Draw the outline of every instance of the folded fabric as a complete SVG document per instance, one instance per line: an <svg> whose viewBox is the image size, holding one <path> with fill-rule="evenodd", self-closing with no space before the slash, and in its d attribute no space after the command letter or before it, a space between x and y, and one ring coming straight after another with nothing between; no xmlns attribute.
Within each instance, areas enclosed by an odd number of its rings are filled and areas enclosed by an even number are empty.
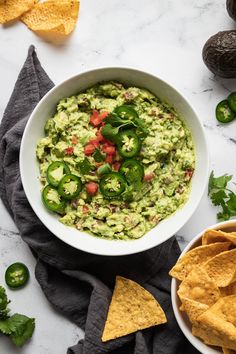
<svg viewBox="0 0 236 354"><path fill-rule="evenodd" d="M93 255L74 249L61 241L48 230L40 221L34 213L27 200L21 182L19 167L19 153L22 134L30 114L40 100L54 85L42 68L36 54L33 46L30 46L27 59L20 73L10 100L3 117L0 129L0 158L2 163L0 167L0 194L4 204L14 220L24 241L28 244L37 260L36 271L36 277L49 301L61 312L85 331L85 339L68 349L67 354L97 354L101 353L124 354L178 354L183 353L194 354L198 353L184 337L177 324L172 310L170 296L170 278L167 273L175 263L180 253L176 239L172 238L159 246L145 252L129 256L115 257L108 257ZM114 340L104 343L100 342L111 297L116 275L120 275L134 280L146 288L158 300L165 312L168 322L160 327L154 327ZM36 148L32 146L28 148Z"/></svg>

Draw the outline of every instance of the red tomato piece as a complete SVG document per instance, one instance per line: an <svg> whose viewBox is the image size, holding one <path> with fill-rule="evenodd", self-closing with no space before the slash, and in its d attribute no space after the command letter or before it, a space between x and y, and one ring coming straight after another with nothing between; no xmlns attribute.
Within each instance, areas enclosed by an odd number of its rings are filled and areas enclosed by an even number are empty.
<svg viewBox="0 0 236 354"><path fill-rule="evenodd" d="M113 165L113 169L116 171L118 171L120 169L121 163L117 162L116 161Z"/></svg>
<svg viewBox="0 0 236 354"><path fill-rule="evenodd" d="M87 193L91 195L96 195L96 194L98 190L98 184L94 182L90 181L92 182L90 182L85 185Z"/></svg>
<svg viewBox="0 0 236 354"><path fill-rule="evenodd" d="M74 148L73 147L69 147L65 149L65 154L68 155L72 155L74 151Z"/></svg>
<svg viewBox="0 0 236 354"><path fill-rule="evenodd" d="M75 145L78 143L78 138L76 136L72 136L71 141L72 144Z"/></svg>
<svg viewBox="0 0 236 354"><path fill-rule="evenodd" d="M96 139L91 139L88 143L88 144L92 144L93 145L97 148L99 147L99 141Z"/></svg>
<svg viewBox="0 0 236 354"><path fill-rule="evenodd" d="M97 141L102 142L104 141L104 138L99 129L96 134L97 137Z"/></svg>
<svg viewBox="0 0 236 354"><path fill-rule="evenodd" d="M90 117L90 124L91 124L96 127L97 126L101 123L102 119L99 116L99 112L96 110L94 110L92 115Z"/></svg>
<svg viewBox="0 0 236 354"><path fill-rule="evenodd" d="M84 147L84 151L85 155L90 156L88 155L92 155L96 148L93 144L88 144Z"/></svg>
<svg viewBox="0 0 236 354"><path fill-rule="evenodd" d="M105 111L103 113L102 111L99 115L99 116L101 119L102 120L108 116L109 114L109 112Z"/></svg>
<svg viewBox="0 0 236 354"><path fill-rule="evenodd" d="M116 153L116 148L113 146L106 146L104 147L105 144L104 143L102 151L104 152L108 155L115 155Z"/></svg>
<svg viewBox="0 0 236 354"><path fill-rule="evenodd" d="M87 205L83 205L82 210L83 213L88 213L89 211L89 209Z"/></svg>
<svg viewBox="0 0 236 354"><path fill-rule="evenodd" d="M152 172L145 174L143 179L145 180L143 181L150 181L154 178L155 174Z"/></svg>
<svg viewBox="0 0 236 354"><path fill-rule="evenodd" d="M106 155L105 162L110 163L108 164L112 164L113 160L113 159L112 155Z"/></svg>

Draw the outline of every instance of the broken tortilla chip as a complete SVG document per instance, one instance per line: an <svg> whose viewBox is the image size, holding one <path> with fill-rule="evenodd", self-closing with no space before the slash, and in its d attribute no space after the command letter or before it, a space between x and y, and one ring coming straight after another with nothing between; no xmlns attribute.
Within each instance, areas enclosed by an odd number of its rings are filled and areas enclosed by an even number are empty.
<svg viewBox="0 0 236 354"><path fill-rule="evenodd" d="M180 299L182 301L183 298L187 298L195 301L200 304L204 304L210 306L212 306L220 297L220 292L218 288L214 283L205 270L201 267L197 267L192 270L185 279L181 283L177 292Z"/></svg>
<svg viewBox="0 0 236 354"><path fill-rule="evenodd" d="M236 295L226 296L228 297L221 298L212 306L206 311L198 317L197 324L194 324L192 330L193 335L201 338L206 344L228 348L236 351Z"/></svg>
<svg viewBox="0 0 236 354"><path fill-rule="evenodd" d="M3 24L16 19L20 17L21 15L29 10L34 6L37 1L38 0L21 0L23 1L15 0L4 0L6 1L0 2L0 23Z"/></svg>
<svg viewBox="0 0 236 354"><path fill-rule="evenodd" d="M224 354L235 354L236 352L236 351L233 350L228 348L223 347L222 349L223 353Z"/></svg>
<svg viewBox="0 0 236 354"><path fill-rule="evenodd" d="M236 295L236 282L232 283L226 287L219 288L220 292L221 292L221 296L223 296Z"/></svg>
<svg viewBox="0 0 236 354"><path fill-rule="evenodd" d="M173 277L178 278L176 279L183 280L187 276L194 267L200 266L218 254L224 251L228 250L231 244L230 242L220 242L212 244L200 246L193 249L184 254L177 262L174 267L170 270L169 274Z"/></svg>
<svg viewBox="0 0 236 354"><path fill-rule="evenodd" d="M215 256L206 262L203 267L214 282L218 287L225 287L236 281L236 248L228 251L225 251Z"/></svg>
<svg viewBox="0 0 236 354"><path fill-rule="evenodd" d="M102 336L102 340L103 342L117 338L149 327L167 322L166 317L161 307L154 297L145 289L134 281L118 276L116 278L116 282L112 298L108 312L107 318Z"/></svg>
<svg viewBox="0 0 236 354"><path fill-rule="evenodd" d="M234 245L236 245L236 234L234 233L228 233L218 230L212 230L210 229L205 232L202 238L202 245L204 245L219 242L224 242L229 241Z"/></svg>
<svg viewBox="0 0 236 354"><path fill-rule="evenodd" d="M46 32L52 32L56 33L60 35L67 35L73 31L75 27L78 16L79 10L79 0L60 0L62 1L54 0L48 0L48 1L36 4L31 10L24 14L21 18L22 22L26 24L28 28L34 31L37 31L41 33Z"/></svg>
<svg viewBox="0 0 236 354"><path fill-rule="evenodd" d="M181 302L182 300L182 304L180 308L181 311L185 311L186 312L191 323L194 324L197 320L199 316L209 308L209 306L205 304L197 302L197 301L183 297L182 296Z"/></svg>

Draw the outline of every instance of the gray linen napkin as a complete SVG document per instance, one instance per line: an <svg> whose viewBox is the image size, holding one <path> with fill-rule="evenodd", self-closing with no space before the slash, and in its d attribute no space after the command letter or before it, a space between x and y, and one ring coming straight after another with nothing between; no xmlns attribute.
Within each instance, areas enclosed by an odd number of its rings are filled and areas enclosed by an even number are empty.
<svg viewBox="0 0 236 354"><path fill-rule="evenodd" d="M66 316L80 327L85 330L85 339L67 350L67 354L97 354L101 353L124 354L178 354L183 353L194 354L198 353L183 336L175 320L171 305L170 294L170 278L167 273L179 256L180 250L174 237L161 245L148 251L134 255L119 257L108 257L92 255L75 249L65 244L48 231L35 215L26 198L21 182L19 168L19 152L22 134L28 118L34 107L47 91L53 87L53 83L42 68L36 54L33 46L30 46L27 59L20 73L10 100L3 117L0 129L0 159L2 163L0 167L0 195L5 205L15 222L24 241L28 244L37 260L35 275L49 301ZM101 337L116 275L121 275L134 280L142 285L157 298L167 315L168 323L163 325L144 330L106 343L101 342Z"/></svg>

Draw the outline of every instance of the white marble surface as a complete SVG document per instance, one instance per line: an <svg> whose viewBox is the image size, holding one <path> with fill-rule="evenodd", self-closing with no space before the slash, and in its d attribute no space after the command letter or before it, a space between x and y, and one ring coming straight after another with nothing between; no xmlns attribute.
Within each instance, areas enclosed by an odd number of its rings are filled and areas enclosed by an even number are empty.
<svg viewBox="0 0 236 354"><path fill-rule="evenodd" d="M143 69L159 76L174 86L185 95L199 115L204 124L209 142L211 165L217 174L228 173L236 174L235 160L236 152L236 122L226 126L218 126L214 116L215 105L231 91L236 91L236 80L224 80L214 77L203 64L201 56L202 47L208 37L221 30L236 29L235 23L229 18L225 9L225 0L98 0L82 0L79 19L76 30L68 40L58 46L48 42L32 33L21 22L0 28L0 116L1 118L20 69L25 59L30 43L35 45L42 64L54 82L58 83L70 76L88 69L105 66L128 66ZM0 354L22 353L27 354L65 354L67 346L75 344L82 335L81 331L53 310L45 298L34 277L34 265L35 261L26 245L21 240L13 223L1 203L0 208L0 284L4 284L4 272L7 265L18 260L27 264L31 272L31 282L24 290L16 292L7 291L12 301L12 309L37 318L37 328L31 342L22 349L15 349L6 338L1 338ZM182 248L200 230L216 222L216 210L210 205L206 192L200 205L190 220L178 233Z"/></svg>

